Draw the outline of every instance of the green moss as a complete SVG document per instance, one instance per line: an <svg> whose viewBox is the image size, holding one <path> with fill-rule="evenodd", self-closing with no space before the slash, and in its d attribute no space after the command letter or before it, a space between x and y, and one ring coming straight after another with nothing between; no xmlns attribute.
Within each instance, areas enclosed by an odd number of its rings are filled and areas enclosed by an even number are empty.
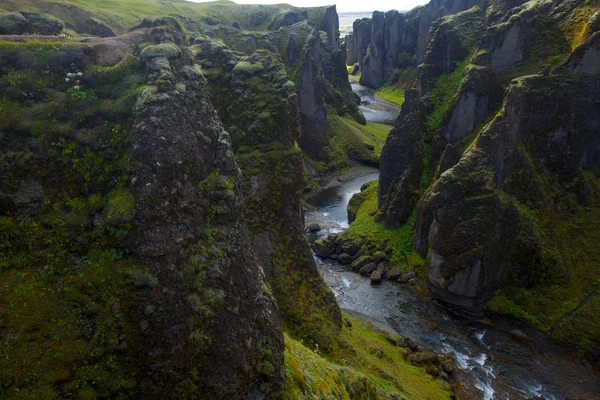
<svg viewBox="0 0 600 400"><path fill-rule="evenodd" d="M410 216L405 224L395 229L390 229L386 228L384 223L378 221L377 195L378 184L375 180L363 193L365 199L356 213L356 218L345 232L345 235L350 238L361 238L366 239L372 251L383 250L388 254L389 259L397 265L416 273L419 276L424 276L424 261L420 255L413 250L412 242L414 237L414 230L415 212ZM382 243L387 243L385 244L382 249ZM409 265L406 265L407 258Z"/></svg>
<svg viewBox="0 0 600 400"><path fill-rule="evenodd" d="M125 223L132 222L135 215L135 199L133 195L127 188L112 191L108 196L105 208L103 214L103 220L109 224L115 226Z"/></svg>
<svg viewBox="0 0 600 400"><path fill-rule="evenodd" d="M253 63L248 61L239 61L235 66L233 70L234 72L242 74L249 76L252 76L264 70L264 66L262 63L258 62Z"/></svg>
<svg viewBox="0 0 600 400"><path fill-rule="evenodd" d="M285 399L392 399L397 398L432 399L450 399L452 395L448 385L427 375L424 368L411 365L405 358L405 350L394 345L395 340L385 333L380 332L348 315L343 315L347 322L340 333L338 348L327 355L322 355L322 351L318 348L311 349L286 335L285 340L286 344L285 361L286 374Z"/></svg>
<svg viewBox="0 0 600 400"><path fill-rule="evenodd" d="M443 75L438 78L434 87L429 94L429 97L433 100L434 109L427 117L427 126L432 130L437 130L440 126L453 97L457 92L463 77L463 72L469 63L470 55L462 61L457 63L456 68L452 73Z"/></svg>
<svg viewBox="0 0 600 400"><path fill-rule="evenodd" d="M498 295L488 302L485 307L486 312L493 314L499 314L511 316L515 318L526 322L534 326L540 327L540 322L533 316L525 311L511 300L504 296Z"/></svg>
<svg viewBox="0 0 600 400"><path fill-rule="evenodd" d="M400 106L404 103L404 90L393 86L383 86L377 90L376 93L381 96L385 100L394 103Z"/></svg>

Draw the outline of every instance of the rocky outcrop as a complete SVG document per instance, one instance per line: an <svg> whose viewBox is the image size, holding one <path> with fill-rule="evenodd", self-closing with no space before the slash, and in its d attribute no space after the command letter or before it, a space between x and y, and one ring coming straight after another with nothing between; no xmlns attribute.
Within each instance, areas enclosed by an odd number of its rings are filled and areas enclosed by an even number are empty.
<svg viewBox="0 0 600 400"><path fill-rule="evenodd" d="M430 286L433 294L444 301L476 312L483 303L491 298L507 271L530 283L537 274L560 273L560 262L542 251L530 217L519 209L517 202L541 201L537 197L543 190L543 182L521 172L525 165L535 160L526 168L545 169L566 188L584 201L587 189L581 186L581 170L595 167L600 160L598 143L594 134L600 123L593 115L599 115L598 103L594 101L600 90L598 78L529 77L516 80L506 96L502 111L478 137L475 146L464 154L457 165L445 172L428 190L419 203L417 214L415 247L428 261Z"/></svg>
<svg viewBox="0 0 600 400"><path fill-rule="evenodd" d="M440 75L452 73L455 69L458 62L462 61L471 54L473 48L477 46L485 32L485 27L483 23L483 13L477 6L471 9L438 19L431 26L429 39L423 62L419 67L417 86L422 95L432 89L436 80Z"/></svg>
<svg viewBox="0 0 600 400"><path fill-rule="evenodd" d="M344 41L346 48L346 65L351 66L358 63L358 53L357 51L353 33L349 33L351 34L345 36Z"/></svg>
<svg viewBox="0 0 600 400"><path fill-rule="evenodd" d="M284 26L290 26L301 21L308 19L308 12L305 10L287 10L279 13L271 23L268 28L270 30L276 30Z"/></svg>
<svg viewBox="0 0 600 400"><path fill-rule="evenodd" d="M581 45L575 49L567 61L562 65L554 70L554 74L568 74L572 73L576 74L593 75L600 74L600 32L596 32L586 41Z"/></svg>
<svg viewBox="0 0 600 400"><path fill-rule="evenodd" d="M165 358L153 356L143 363L151 370L167 361L187 379L191 379L200 389L200 393L211 393L211 398L228 398L242 394L253 395L279 388L281 384L283 340L279 331L275 302L260 287L261 273L249 245L250 241L241 219L243 203L240 176L233 154L228 135L224 132L210 103L202 74L186 60L174 44L148 46L142 54L148 80L156 84L147 87L148 97L138 103L135 125L137 138L132 156L136 182L133 191L137 203L136 218L132 233L132 240L138 253L148 260L151 272L163 286L164 298L154 297L153 302L170 317L151 328L162 333L150 337L146 345L162 350ZM166 383L154 374L145 385L146 396L157 394ZM266 385L259 382L270 376L255 367L262 362L270 363L271 374ZM181 204L185 207L165 208L165 204ZM172 265L184 265L182 270L172 269ZM183 350L196 341L193 350ZM235 328L229 322L236 319ZM192 364L196 372L191 375ZM173 338L165 342L164 337Z"/></svg>
<svg viewBox="0 0 600 400"><path fill-rule="evenodd" d="M299 138L299 145L312 156L318 159L327 159L326 148L329 142L326 130L326 120L327 116L324 105L324 85L319 74L319 69L321 60L320 41L319 31L315 29L310 35L305 46L305 51L302 57L299 74L297 79L299 96L298 101L301 113L302 131L306 133Z"/></svg>
<svg viewBox="0 0 600 400"><path fill-rule="evenodd" d="M0 35L19 35L28 34L55 35L61 33L64 28L64 23L60 20L50 15L31 12L23 12L4 14L0 14Z"/></svg>
<svg viewBox="0 0 600 400"><path fill-rule="evenodd" d="M449 143L455 143L469 134L478 124L482 123L489 113L491 106L495 103L495 99L499 97L496 92L494 71L490 67L470 66L465 73L465 77L462 82L457 95L453 100L445 117L443 135L444 139Z"/></svg>
<svg viewBox="0 0 600 400"><path fill-rule="evenodd" d="M334 297L319 274L304 234L301 211L301 194L304 187L304 174L302 154L295 145L301 134L300 109L295 85L288 77L280 55L260 50L248 56L235 55L224 46L213 43L195 45L198 59L208 69L207 78L211 87L212 99L225 126L230 133L243 176L246 216L252 239L252 248L257 255L279 307L282 323L298 337L317 343L325 349L331 346L331 336L341 328L341 316ZM221 70L219 74L210 74L211 69ZM318 323L322 329L316 327L318 318L323 318Z"/></svg>
<svg viewBox="0 0 600 400"><path fill-rule="evenodd" d="M381 217L388 227L395 227L404 223L416 205L418 198L418 189L421 175L423 171L423 133L425 129L425 119L426 109L416 89L405 93L405 101L395 125L389 134L382 152L380 160L380 173L378 199L378 208L383 213Z"/></svg>
<svg viewBox="0 0 600 400"><path fill-rule="evenodd" d="M401 14L394 10L385 13L375 12L372 19L356 20L353 26L354 45L362 73L361 78L361 84L375 88L381 86L387 74L395 68L404 68L421 64L424 60L427 47L427 39L433 23L439 18L465 11L480 3L476 0L462 0L458 1L432 0L427 5L416 8L405 14Z"/></svg>
<svg viewBox="0 0 600 400"><path fill-rule="evenodd" d="M0 183L0 208L2 213L3 279L15 271L46 271L38 276L51 291L36 293L36 329L30 331L27 320L11 318L6 324L8 345L2 352L3 393L13 398L25 389L32 398L88 396L138 398L192 397L205 399L262 398L279 393L283 385L283 342L277 306L253 249L244 216L243 182L230 141L211 103L205 78L181 44L151 42L153 29L160 27L175 38L184 30L156 22L133 35L146 47L139 55L129 53L114 67L93 65L89 55L103 51L98 43L59 46L36 42L34 51L42 46L50 50L33 63L29 46L21 44L3 46L0 68L7 68L6 54L12 54L11 69L25 64L21 77L37 76L38 89L54 97L53 104L22 95L27 86L19 87L20 98L13 99L34 130L19 128L10 109L2 120L2 170L10 173L10 181ZM56 317L48 318L50 309L60 321L61 340L37 337L41 350L29 349L27 361L20 354L21 340L31 342L30 333L21 338L11 332L53 332ZM24 245L25 225L36 228L36 246ZM41 378L33 382L14 372L25 367ZM31 154L25 164L4 156L15 152ZM43 135L37 135L47 113L56 116ZM10 297L26 284L24 277L12 287L2 291ZM65 71L80 70L69 75L80 82L65 81ZM50 108L60 104L65 113L52 112ZM27 258L26 270L18 265L24 254ZM14 243L7 258L5 243ZM47 357L48 350L66 357ZM39 80L50 64L49 77ZM8 93L3 80L2 102ZM60 269L60 279L51 277ZM68 57L75 52L81 59ZM99 100L109 108L98 107ZM66 195L71 205L62 202Z"/></svg>
<svg viewBox="0 0 600 400"><path fill-rule="evenodd" d="M374 11L371 21L371 40L367 48L365 56L361 58L361 76L360 81L361 85L376 88L383 84L384 72L383 68L386 56L385 49L384 33L385 25L384 12Z"/></svg>
<svg viewBox="0 0 600 400"><path fill-rule="evenodd" d="M116 36L115 32L106 24L96 18L90 18L78 24L74 27L77 33L95 36L104 37L112 37Z"/></svg>
<svg viewBox="0 0 600 400"><path fill-rule="evenodd" d="M335 4L332 6L326 7L324 16L319 26L319 30L326 32L327 36L327 45L335 49L339 48L340 43L339 40L339 20Z"/></svg>
<svg viewBox="0 0 600 400"><path fill-rule="evenodd" d="M504 72L516 66L524 64L527 60L536 35L535 31L537 26L542 26L538 31L549 28L544 26L546 17L552 9L553 3L549 1L531 2L531 1L512 9L504 16L500 22L491 27L486 35L483 39L480 47L485 53L480 55L480 59L490 64L499 72Z"/></svg>

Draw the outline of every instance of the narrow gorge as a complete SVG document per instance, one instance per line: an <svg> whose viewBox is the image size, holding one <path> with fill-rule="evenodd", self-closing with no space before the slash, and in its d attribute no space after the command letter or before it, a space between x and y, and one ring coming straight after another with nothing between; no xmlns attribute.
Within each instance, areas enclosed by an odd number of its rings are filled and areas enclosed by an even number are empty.
<svg viewBox="0 0 600 400"><path fill-rule="evenodd" d="M600 259L597 237L600 211L600 6L599 0L434 0L410 10L339 14L342 4L317 7L182 1L2 0L0 4L0 399L596 399L600 390Z"/></svg>

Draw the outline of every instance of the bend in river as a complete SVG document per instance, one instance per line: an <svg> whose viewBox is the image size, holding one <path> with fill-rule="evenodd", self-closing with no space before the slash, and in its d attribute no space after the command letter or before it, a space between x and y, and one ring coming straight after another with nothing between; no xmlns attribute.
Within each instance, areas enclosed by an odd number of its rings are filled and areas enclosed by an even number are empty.
<svg viewBox="0 0 600 400"><path fill-rule="evenodd" d="M370 284L370 280L351 271L345 266L332 260L323 260L314 256L325 280L332 289L341 308L361 313L391 326L400 336L413 338L418 343L439 353L450 354L461 371L457 376L474 398L491 399L561 399L572 398L595 399L600 391L600 381L588 363L565 353L536 337L537 332L527 331L529 336L514 327L500 328L486 323L466 319L450 313L445 308L422 296L412 287L386 281L376 286ZM311 241L345 229L348 225L346 207L352 195L359 192L362 184L377 179L377 173L370 174L347 181L340 186L323 192L308 201L319 210L306 213L306 224L319 223L323 229L317 233L308 235Z"/></svg>

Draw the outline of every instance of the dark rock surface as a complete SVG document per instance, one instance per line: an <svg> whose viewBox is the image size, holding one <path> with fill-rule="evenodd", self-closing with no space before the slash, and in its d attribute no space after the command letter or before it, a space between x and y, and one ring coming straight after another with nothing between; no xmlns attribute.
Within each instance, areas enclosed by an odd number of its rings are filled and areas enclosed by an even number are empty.
<svg viewBox="0 0 600 400"><path fill-rule="evenodd" d="M23 11L16 13L0 14L0 35L18 35L29 34L52 35L58 35L64 28L64 23L60 20L50 15Z"/></svg>
<svg viewBox="0 0 600 400"><path fill-rule="evenodd" d="M362 72L360 81L361 85L377 88L381 86L387 74L395 68L415 67L424 62L428 35L434 21L442 17L458 13L481 3L476 0L461 0L457 1L433 0L427 4L402 14L394 10L384 13L376 11L371 19L364 18L356 21L353 26L352 49L356 52L358 61Z"/></svg>
<svg viewBox="0 0 600 400"><path fill-rule="evenodd" d="M458 164L446 172L429 189L419 203L416 225L415 248L427 258L432 294L449 303L477 311L478 307L490 298L499 286L503 275L509 269L518 275L535 274L536 265L544 262L528 215L520 211L508 195L512 195L523 201L538 190L537 183L518 174L524 155L523 145L535 159L544 158L547 170L581 196L585 196L586 189L571 185L579 179L580 169L592 168L598 164L600 154L595 134L600 122L594 116L599 114L597 99L600 88L598 78L526 77L515 81L505 99L502 113L481 133L473 150L464 154ZM516 191L516 187L527 187L526 191Z"/></svg>
<svg viewBox="0 0 600 400"><path fill-rule="evenodd" d="M423 155L422 140L422 133L425 128L425 107L416 90L412 90L405 93L405 101L395 126L390 132L380 158L380 176L378 194L378 206L382 213L382 218L388 227L395 227L404 223L414 208L418 199L417 189L423 168L422 159Z"/></svg>
<svg viewBox="0 0 600 400"><path fill-rule="evenodd" d="M148 80L162 83L145 88L152 94L137 106L135 149L132 156L136 183L133 189L137 204L132 239L137 252L145 259L162 287L163 297L153 299L170 318L152 326L153 333L144 345L163 350L164 357L151 357L143 363L150 371L167 361L186 379L196 379L202 393L211 393L214 399L277 390L281 387L283 339L279 331L275 301L264 293L259 283L262 278L255 256L250 250L248 232L240 219L243 201L240 177L228 135L223 130L211 105L201 73L179 54L159 49L153 52L151 46L146 49L145 65ZM143 386L142 392L151 397L177 382L162 379L155 374ZM270 351L273 374L263 386L260 371L255 369L267 347ZM211 344L197 345L193 351L183 350L192 343L175 338L187 338L199 330L208 338L215 338ZM212 308L209 318L195 309L196 300ZM196 183L215 178L217 186L207 190ZM185 279L200 280L201 287L186 287ZM165 208L165 201L187 205L173 209ZM183 261L189 263L187 269L178 271L172 267ZM205 264L205 275L194 269L194 263ZM211 248L220 249L221 257L211 256ZM237 321L233 330L229 324L232 317ZM189 375L193 364L198 375ZM196 321L192 326L186 322L190 317ZM139 349L141 359L146 359L146 353ZM219 306L214 302L215 295L223 305ZM205 250L197 245L204 242ZM191 258L181 260L182 254ZM198 363L199 359L212 361Z"/></svg>
<svg viewBox="0 0 600 400"><path fill-rule="evenodd" d="M554 74L574 74L595 75L600 74L600 32L596 32L586 41L581 45L575 49L569 58L565 63L554 70Z"/></svg>

